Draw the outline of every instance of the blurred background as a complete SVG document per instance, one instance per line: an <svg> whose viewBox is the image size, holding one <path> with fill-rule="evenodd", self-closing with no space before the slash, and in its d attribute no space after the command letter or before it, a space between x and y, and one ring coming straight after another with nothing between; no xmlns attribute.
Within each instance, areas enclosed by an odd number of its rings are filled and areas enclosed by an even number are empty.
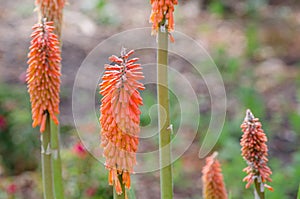
<svg viewBox="0 0 300 199"><path fill-rule="evenodd" d="M226 121L220 138L214 148L219 154L227 190L232 198L252 198L252 189L246 190L242 181L246 174L241 170L247 166L240 154L239 140L242 134L240 128L246 109L250 108L256 117L260 118L268 138L269 156L269 165L273 172L272 176L273 182L269 184L274 188L274 192L267 192L267 198L278 199L295 199L300 179L300 152L299 148L300 134L300 2L296 0L202 0L180 0L175 13L176 30L186 34L203 45L212 57L222 75L227 95L227 110ZM62 52L61 121L61 134L63 174L65 180L66 198L70 199L93 198L112 198L112 190L107 184L107 173L103 165L91 157L80 142L72 119L72 91L75 75L81 63L91 50L99 43L112 35L131 28L150 27L148 20L151 8L149 1L117 0L100 0L78 1L69 0L64 11L64 24L62 36L63 47ZM0 118L0 199L9 197L38 199L43 197L41 184L39 134L38 129L31 129L31 120L30 105L25 83L26 63L32 25L37 21L33 0L22 0L8 1L0 0ZM205 159L198 159L198 152L209 124L210 116L210 99L205 85L199 85L201 119L200 124L197 135L192 144L182 157L174 163L174 199L191 199L202 198L201 170ZM159 198L159 171L133 175L133 188L130 194L130 198ZM157 119L157 115L148 113L151 106L156 103L155 87L150 88L142 94L145 104L142 108L141 125L146 126ZM172 122L176 128L180 115L177 110L179 106L175 96L171 95L172 114ZM156 140L140 147L144 150L157 145ZM186 125L187 137L191 129ZM99 124L91 124L90 128L94 128Z"/></svg>

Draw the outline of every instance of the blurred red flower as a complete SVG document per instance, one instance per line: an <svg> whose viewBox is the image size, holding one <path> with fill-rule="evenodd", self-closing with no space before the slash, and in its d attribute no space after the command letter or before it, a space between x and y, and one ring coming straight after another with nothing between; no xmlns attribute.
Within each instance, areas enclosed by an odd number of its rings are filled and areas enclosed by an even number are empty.
<svg viewBox="0 0 300 199"><path fill-rule="evenodd" d="M7 125L6 120L4 116L0 115L0 129L5 129Z"/></svg>
<svg viewBox="0 0 300 199"><path fill-rule="evenodd" d="M88 187L90 188L86 189L85 193L88 197L92 197L95 196L95 195L97 191L98 190L94 187Z"/></svg>
<svg viewBox="0 0 300 199"><path fill-rule="evenodd" d="M85 148L81 142L77 142L73 147L73 150L74 154L78 156L78 157L83 159L86 158L86 157L88 153Z"/></svg>
<svg viewBox="0 0 300 199"><path fill-rule="evenodd" d="M8 185L6 189L6 191L8 195L12 195L16 193L17 191L17 185L13 183L12 183Z"/></svg>

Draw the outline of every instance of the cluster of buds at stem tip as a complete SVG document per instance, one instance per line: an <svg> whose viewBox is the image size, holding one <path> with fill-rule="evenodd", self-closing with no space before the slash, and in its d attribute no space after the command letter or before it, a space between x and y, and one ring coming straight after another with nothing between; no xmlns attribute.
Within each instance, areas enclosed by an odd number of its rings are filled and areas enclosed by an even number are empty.
<svg viewBox="0 0 300 199"><path fill-rule="evenodd" d="M202 170L203 194L204 199L228 199L227 194L224 182L220 163L219 162L216 158L218 154L219 153L215 152L212 155L206 158L206 163Z"/></svg>
<svg viewBox="0 0 300 199"><path fill-rule="evenodd" d="M267 165L268 160L267 155L268 157L268 149L266 144L267 138L262 128L262 125L258 118L255 118L251 111L248 109L246 112L246 116L242 124L241 123L241 127L243 134L240 143L242 147L241 152L242 150L242 155L248 166L244 170L248 175L242 180L247 182L246 188L249 188L252 183L256 180L262 185L268 189L273 191L272 187L264 183L267 181L271 182L272 181L270 177L272 173L270 169ZM263 193L263 186L261 189Z"/></svg>
<svg viewBox="0 0 300 199"><path fill-rule="evenodd" d="M123 47L120 58L114 55L108 59L113 63L105 65L105 72L102 78L102 82L100 85L100 93L103 97L101 101L101 105L100 110L101 114L100 118L101 130L101 145L104 149L103 154L106 160L106 167L109 171L109 184L114 185L117 193L122 195L122 190L119 178L120 177L126 188L130 189L130 174L133 173L133 168L136 163L136 152L138 148L138 138L140 130L140 113L139 106L143 104L141 97L138 90L144 90L144 85L138 81L144 78L142 71L141 65L136 63L138 58L129 59L129 56L133 54L133 50L127 52Z"/></svg>
<svg viewBox="0 0 300 199"><path fill-rule="evenodd" d="M163 28L167 28L170 38L171 41L174 42L174 39L170 33L175 30L174 29L174 5L175 5L179 4L177 0L150 0L151 6L152 4L152 9L149 21L152 23L152 33L153 35L157 34L158 30L162 25Z"/></svg>
<svg viewBox="0 0 300 199"><path fill-rule="evenodd" d="M36 0L35 2L36 8L38 11L40 19L46 18L48 22L49 21L53 21L54 23L55 28L54 33L60 38L62 19L62 13L65 3L66 0Z"/></svg>
<svg viewBox="0 0 300 199"><path fill-rule="evenodd" d="M33 29L32 38L31 42L30 51L28 55L28 67L26 76L26 80L28 87L28 91L30 95L30 99L32 111L33 127L40 126L40 132L44 132L46 124L47 113L49 114L52 120L57 124L59 123L56 114L59 114L59 106L60 76L61 76L60 65L61 60L60 53L60 45L56 35L52 32L54 31L53 22L46 22L46 19L42 19L42 23L34 25L32 29Z"/></svg>

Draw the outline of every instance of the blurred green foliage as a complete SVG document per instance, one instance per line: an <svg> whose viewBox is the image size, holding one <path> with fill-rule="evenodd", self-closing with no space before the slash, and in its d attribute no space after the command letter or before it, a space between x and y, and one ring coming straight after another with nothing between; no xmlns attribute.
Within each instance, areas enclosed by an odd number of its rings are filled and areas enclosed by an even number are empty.
<svg viewBox="0 0 300 199"><path fill-rule="evenodd" d="M69 149L63 150L61 154L63 162L63 170L65 181L65 187L67 194L68 198L73 199L85 199L89 198L94 199L106 199L113 198L112 191L112 186L108 186L108 172L105 168L103 164L99 162L86 151L84 151L85 155L83 156L77 154L74 150L75 145L74 143L73 149Z"/></svg>
<svg viewBox="0 0 300 199"><path fill-rule="evenodd" d="M259 48L260 47L258 35L258 29L257 24L249 22L251 23L246 26L245 34L247 43L246 50L246 55L250 57L250 58L254 58L257 53L257 51Z"/></svg>
<svg viewBox="0 0 300 199"><path fill-rule="evenodd" d="M25 86L17 86L2 84L0 84L0 115L4 121L2 128L0 126L0 150L1 162L5 172L9 175L16 175L28 170L34 170L38 167L38 162L37 160L39 156L38 149L39 151L39 137L40 133L35 130L31 128L31 116L29 104L29 98L26 92Z"/></svg>
<svg viewBox="0 0 300 199"><path fill-rule="evenodd" d="M225 12L225 10L223 2L219 0L214 0L210 1L210 2L208 6L210 12L215 14L219 16L223 16Z"/></svg>
<svg viewBox="0 0 300 199"><path fill-rule="evenodd" d="M151 119L154 121L151 121L150 113L149 112L151 107L156 104L156 100L155 97L152 92L146 89L143 91L141 91L141 95L143 99L143 104L140 108L141 112L140 121L141 126L145 126L150 125L151 122L153 122L157 121L157 116L154 118Z"/></svg>
<svg viewBox="0 0 300 199"><path fill-rule="evenodd" d="M259 14L258 10L262 8L266 5L268 0L247 0L245 1L246 5L246 11L249 16L257 18Z"/></svg>
<svg viewBox="0 0 300 199"><path fill-rule="evenodd" d="M86 13L88 15L92 17L98 23L102 25L111 25L109 26L119 25L120 23L119 15L114 12L116 10L115 9L109 0L96 0L94 1L83 1L82 4L83 9Z"/></svg>

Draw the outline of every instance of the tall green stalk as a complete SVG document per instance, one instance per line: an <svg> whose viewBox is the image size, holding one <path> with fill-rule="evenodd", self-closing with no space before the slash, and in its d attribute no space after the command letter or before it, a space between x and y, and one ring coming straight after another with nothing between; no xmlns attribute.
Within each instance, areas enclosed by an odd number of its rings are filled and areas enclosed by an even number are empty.
<svg viewBox="0 0 300 199"><path fill-rule="evenodd" d="M51 144L50 125L50 118L48 113L47 115L46 124L46 128L44 132L42 133L41 134L41 149L42 169L42 177L43 185L44 199L54 199L53 185L52 180L53 182L53 177L51 161Z"/></svg>
<svg viewBox="0 0 300 199"><path fill-rule="evenodd" d="M59 138L59 126L57 125L51 120L51 140L52 154L52 158L53 176L53 180L55 196L56 199L64 199L64 189L62 175L61 159L60 155Z"/></svg>
<svg viewBox="0 0 300 199"><path fill-rule="evenodd" d="M119 180L121 184L122 192L122 194L120 195L117 194L116 191L115 187L113 187L113 198L116 199L126 199L125 184L123 183L122 176L120 175L118 175Z"/></svg>
<svg viewBox="0 0 300 199"><path fill-rule="evenodd" d="M300 183L299 185L297 197L297 199L300 199Z"/></svg>
<svg viewBox="0 0 300 199"><path fill-rule="evenodd" d="M173 197L172 169L171 160L171 132L170 123L169 102L168 79L168 31L163 32L159 27L158 36L157 63L157 90L159 109L158 114L159 126L158 124L160 130L159 135L159 144L160 166L161 170L160 171L160 175L161 199L172 199Z"/></svg>
<svg viewBox="0 0 300 199"><path fill-rule="evenodd" d="M53 152L52 161L53 173L53 177L54 191L56 199L64 199L64 190L62 174L62 170L60 152L60 148L59 144L60 144L59 136L60 130L59 125L56 125L51 119L51 144ZM56 23L55 26L57 30L57 35L59 39L60 44L60 48L62 51L61 33L61 21L60 23ZM60 63L60 67L62 71L62 66ZM58 114L57 117L59 116Z"/></svg>
<svg viewBox="0 0 300 199"><path fill-rule="evenodd" d="M261 183L257 181L259 180L255 179L254 181L255 187L254 191L255 199L265 199L265 197L264 192L261 192Z"/></svg>

